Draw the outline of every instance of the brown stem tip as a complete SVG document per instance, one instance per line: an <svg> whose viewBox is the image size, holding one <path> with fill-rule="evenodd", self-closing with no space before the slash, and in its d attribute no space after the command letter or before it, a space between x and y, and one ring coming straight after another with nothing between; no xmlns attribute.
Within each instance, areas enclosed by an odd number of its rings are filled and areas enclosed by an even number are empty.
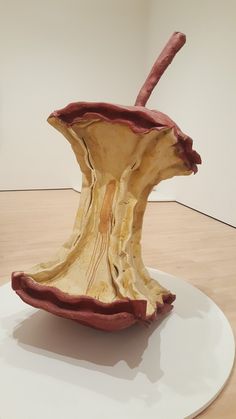
<svg viewBox="0 0 236 419"><path fill-rule="evenodd" d="M176 54L182 47L186 41L186 37L183 33L179 32L174 32L154 64L151 70L136 99L135 106L145 106L154 88L169 65L172 61Z"/></svg>

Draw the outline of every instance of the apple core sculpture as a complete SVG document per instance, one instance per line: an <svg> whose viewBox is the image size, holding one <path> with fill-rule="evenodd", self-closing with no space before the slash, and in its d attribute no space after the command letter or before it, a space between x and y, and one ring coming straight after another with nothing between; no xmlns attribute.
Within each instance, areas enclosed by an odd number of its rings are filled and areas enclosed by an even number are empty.
<svg viewBox="0 0 236 419"><path fill-rule="evenodd" d="M83 183L79 207L72 234L56 256L54 260L37 265L28 272L13 272L12 277L12 286L21 299L32 306L46 310L59 316L75 320L85 325L108 331L123 329L139 321L148 323L160 315L171 310L175 296L150 277L142 261L140 244L143 217L149 193L160 181L178 175L188 175L197 172L197 164L201 163L200 155L192 149L192 140L180 130L176 124L167 116L157 111L145 109L145 105L153 89L163 73L185 41L185 35L175 31L155 63L148 77L140 91L134 106L123 106L106 103L92 103L80 102L70 104L63 109L54 112L48 117L48 122L64 135L71 145L83 174Z"/></svg>

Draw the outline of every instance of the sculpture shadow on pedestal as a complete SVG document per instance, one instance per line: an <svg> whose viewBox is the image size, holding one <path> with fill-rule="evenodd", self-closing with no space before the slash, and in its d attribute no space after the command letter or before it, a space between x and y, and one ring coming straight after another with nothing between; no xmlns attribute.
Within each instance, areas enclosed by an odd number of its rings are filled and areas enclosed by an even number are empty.
<svg viewBox="0 0 236 419"><path fill-rule="evenodd" d="M23 355L16 359L8 352L6 352L7 361L19 368L30 370L39 374L48 375L58 380L85 387L91 390L124 402L137 397L142 398L148 403L152 403L152 398L147 394L143 394L143 386L133 383L138 374L145 375L148 384L157 383L163 374L160 365L160 354L161 332L170 314L155 322L150 326L136 325L128 329L114 333L107 333L82 326L73 321L62 319L42 311L37 311L26 318L13 329L12 337L23 351ZM38 362L33 354L60 361L57 368L53 365L50 370L48 362ZM117 393L111 385L110 379L106 379L103 375L115 377L114 385L120 389ZM86 380L81 378L81 369L84 377L84 368L88 371ZM104 378L98 382L98 373ZM155 390L155 402L159 396ZM71 365L65 368L64 363ZM7 319L12 323L15 319ZM97 376L92 376L95 371ZM148 344L150 337L152 342Z"/></svg>
<svg viewBox="0 0 236 419"><path fill-rule="evenodd" d="M109 369L109 373L120 378L131 379L137 374L137 367L140 367L141 372L145 374L150 381L156 381L158 378L158 372L147 362L141 367L144 353L148 346L148 340L155 330L155 358L159 353L160 335L161 329L167 319L168 316L164 317L159 321L148 327L141 325L136 325L129 329L113 333L109 333L96 330L82 326L75 322L59 318L42 311L37 311L21 322L18 327L14 330L13 335L19 345L33 352L46 354L50 357L66 357L67 362L78 365L79 360L87 362L86 368L99 370L99 366L109 367L113 367L121 361L126 365L126 369Z"/></svg>

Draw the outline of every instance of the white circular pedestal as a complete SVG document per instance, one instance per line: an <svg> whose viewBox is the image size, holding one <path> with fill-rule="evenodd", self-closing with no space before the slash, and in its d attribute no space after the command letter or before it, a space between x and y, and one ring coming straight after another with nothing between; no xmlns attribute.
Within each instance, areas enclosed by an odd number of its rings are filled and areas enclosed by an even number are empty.
<svg viewBox="0 0 236 419"><path fill-rule="evenodd" d="M150 268L151 277L158 279L161 284L177 295L173 311L157 326L157 321L149 328L138 325L123 331L114 333L106 333L84 327L74 322L54 316L26 305L15 295L8 284L0 288L0 316L1 320L0 341L0 419L121 419L176 419L193 418L214 400L222 389L229 375L233 364L235 348L233 335L229 323L222 312L215 303L200 291L184 281L162 272Z"/></svg>

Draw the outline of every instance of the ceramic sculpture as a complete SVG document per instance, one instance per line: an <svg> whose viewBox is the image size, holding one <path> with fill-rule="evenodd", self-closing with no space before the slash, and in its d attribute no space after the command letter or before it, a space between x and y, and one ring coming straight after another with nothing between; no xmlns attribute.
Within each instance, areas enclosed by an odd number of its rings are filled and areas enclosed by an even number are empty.
<svg viewBox="0 0 236 419"><path fill-rule="evenodd" d="M123 106L106 103L92 103L80 102L70 104L63 109L54 112L48 117L48 122L65 136L71 145L83 174L83 183L79 207L72 234L54 259L46 263L41 263L28 272L13 272L12 277L12 286L21 299L32 306L46 310L59 316L75 320L85 325L108 331L123 329L138 321L148 323L171 309L175 296L150 277L142 261L140 244L143 218L149 193L161 181L177 175L189 175L197 172L197 164L201 163L200 157L192 148L192 140L180 130L176 124L167 116L157 111L145 109L145 105L153 89L163 73L185 41L184 34L176 32L172 36L154 65L138 96L134 106Z"/></svg>

